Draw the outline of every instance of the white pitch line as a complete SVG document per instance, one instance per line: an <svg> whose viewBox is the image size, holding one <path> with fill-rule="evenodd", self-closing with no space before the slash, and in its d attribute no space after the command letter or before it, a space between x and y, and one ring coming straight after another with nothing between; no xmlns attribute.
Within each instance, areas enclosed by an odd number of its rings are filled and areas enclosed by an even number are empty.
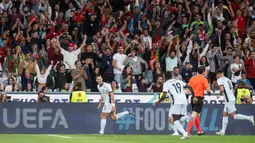
<svg viewBox="0 0 255 143"><path fill-rule="evenodd" d="M64 136L51 134L48 134L48 136L56 137L61 138L73 138L69 136Z"/></svg>

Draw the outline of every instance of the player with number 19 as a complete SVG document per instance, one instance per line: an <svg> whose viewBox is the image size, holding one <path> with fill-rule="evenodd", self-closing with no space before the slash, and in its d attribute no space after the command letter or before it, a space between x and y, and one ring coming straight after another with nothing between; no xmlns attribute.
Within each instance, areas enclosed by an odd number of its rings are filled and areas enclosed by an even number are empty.
<svg viewBox="0 0 255 143"><path fill-rule="evenodd" d="M225 135L225 133L228 123L228 115L229 115L235 120L247 120L251 122L254 127L254 118L251 114L251 116L248 116L240 114L235 114L236 109L235 106L235 100L236 100L233 92L233 88L232 84L230 80L224 76L224 74L223 70L219 69L218 71L217 69L217 81L218 85L220 88L220 96L216 97L218 98L222 95L223 95L225 99L225 103L223 112L222 129L221 131L215 133L218 135Z"/></svg>
<svg viewBox="0 0 255 143"><path fill-rule="evenodd" d="M160 101L155 102L154 105L157 105L165 99L167 95L170 95L171 101L171 107L169 111L169 122L173 117L174 125L177 130L183 134L183 137L180 139L185 139L189 138L188 133L186 133L183 127L180 122L181 118L186 118L187 113L187 109L188 103L185 92L185 88L188 88L192 90L191 88L187 86L187 84L180 80L172 79L171 80L172 74L171 72L166 72L165 75L165 81L166 81L163 86L163 96L158 100Z"/></svg>

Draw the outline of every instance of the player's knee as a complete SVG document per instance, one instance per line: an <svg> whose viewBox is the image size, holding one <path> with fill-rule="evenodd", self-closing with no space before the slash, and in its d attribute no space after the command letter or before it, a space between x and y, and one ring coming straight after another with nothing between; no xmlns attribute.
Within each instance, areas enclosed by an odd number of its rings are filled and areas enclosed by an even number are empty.
<svg viewBox="0 0 255 143"><path fill-rule="evenodd" d="M197 118L199 114L198 113L193 111L192 116L192 118Z"/></svg>
<svg viewBox="0 0 255 143"><path fill-rule="evenodd" d="M169 116L168 121L173 124L174 122L172 117L170 117Z"/></svg>
<svg viewBox="0 0 255 143"><path fill-rule="evenodd" d="M116 116L111 116L111 118L114 122L115 121L117 120Z"/></svg>
<svg viewBox="0 0 255 143"><path fill-rule="evenodd" d="M224 112L222 113L223 117L229 116L228 115L228 113L226 112Z"/></svg>
<svg viewBox="0 0 255 143"><path fill-rule="evenodd" d="M101 114L101 119L106 119L106 114Z"/></svg>
<svg viewBox="0 0 255 143"><path fill-rule="evenodd" d="M231 118L234 119L235 113L234 112L230 114Z"/></svg>

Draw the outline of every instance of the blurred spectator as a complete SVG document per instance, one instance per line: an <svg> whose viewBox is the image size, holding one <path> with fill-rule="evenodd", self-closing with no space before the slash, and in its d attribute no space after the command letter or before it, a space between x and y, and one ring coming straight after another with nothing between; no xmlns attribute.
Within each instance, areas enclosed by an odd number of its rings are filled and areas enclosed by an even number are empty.
<svg viewBox="0 0 255 143"><path fill-rule="evenodd" d="M239 83L240 81L241 83L241 81L245 83L245 84L248 89L252 89L253 87L251 84L250 80L246 78L246 74L247 73L243 72L241 74L241 79L237 80L235 87L236 89L238 87Z"/></svg>
<svg viewBox="0 0 255 143"><path fill-rule="evenodd" d="M101 74L102 73L104 81L109 83L114 80L114 76L112 63L113 59L112 51L109 47L104 50L102 55L101 56L101 63L99 64L100 70Z"/></svg>
<svg viewBox="0 0 255 143"><path fill-rule="evenodd" d="M82 87L81 88L85 91L86 91L86 87L85 80L87 80L87 78L88 78L84 68L82 66L81 61L77 61L75 62L76 68L73 70L72 70L71 74L73 82L74 82L74 84L78 83L78 82L82 84Z"/></svg>
<svg viewBox="0 0 255 143"><path fill-rule="evenodd" d="M253 88L254 90L255 88L255 71L254 73L255 69L255 51L254 51L250 53L248 51L245 58L245 63L247 72L247 76L251 83L251 85Z"/></svg>
<svg viewBox="0 0 255 143"><path fill-rule="evenodd" d="M192 76L192 71L191 64L188 62L185 63L185 68L182 69L181 74L183 80L187 83L189 82L189 81Z"/></svg>
<svg viewBox="0 0 255 143"><path fill-rule="evenodd" d="M127 57L125 53L124 55L124 48L123 46L119 46L118 49L118 53L114 54L113 56L112 65L114 68L114 72L115 76L114 78L118 83L122 83L122 79L124 79L126 78L121 76L123 75L122 73L125 66L123 63L126 57Z"/></svg>
<svg viewBox="0 0 255 143"><path fill-rule="evenodd" d="M236 100L236 104L247 104L245 103L251 104L252 102L252 97L251 93L249 89L249 86L242 81L241 80L238 84L237 88L235 92Z"/></svg>
<svg viewBox="0 0 255 143"><path fill-rule="evenodd" d="M15 83L14 81L14 78L10 77L9 79L8 77L8 83L5 87L5 92L11 92L15 89L13 88Z"/></svg>
<svg viewBox="0 0 255 143"><path fill-rule="evenodd" d="M142 76L142 66L143 64L145 68L148 69L148 65L147 64L141 57L137 57L136 55L136 51L135 49L131 49L130 52L130 53L125 59L123 62L124 65L128 65L132 68L133 72L133 74L136 78L137 79Z"/></svg>
<svg viewBox="0 0 255 143"><path fill-rule="evenodd" d="M38 91L38 95L37 102L50 102L50 97L49 96L45 96L45 95L44 91L40 91L39 93Z"/></svg>
<svg viewBox="0 0 255 143"><path fill-rule="evenodd" d="M81 52L81 48L83 48L85 46L87 37L85 35L83 41L83 42L81 46L77 49L76 48L77 45L73 44L75 43L69 43L68 46L68 51L64 50L66 49L61 48L60 43L61 42L58 42L58 46L59 46L61 50L61 54L63 55L63 59L65 63L65 66L68 67L68 65L66 63L70 64L70 66L73 70L75 67L75 61L79 60L78 59L78 56ZM68 37L69 35L67 34L63 35Z"/></svg>
<svg viewBox="0 0 255 143"><path fill-rule="evenodd" d="M135 83L135 77L133 75L133 71L131 67L129 66L125 66L125 68L123 70L121 84L121 88L122 92L133 92L132 88L132 84Z"/></svg>
<svg viewBox="0 0 255 143"><path fill-rule="evenodd" d="M163 82L164 84L163 76L158 76L157 78L157 82L153 85L150 92L155 92L159 93L163 91Z"/></svg>
<svg viewBox="0 0 255 143"><path fill-rule="evenodd" d="M47 82L48 75L50 74L50 71L53 65L53 61L51 61L51 65L45 70L45 69L40 70L38 65L37 62L38 61L35 61L36 65L36 74L38 85L38 91L41 91L42 87L46 86Z"/></svg>
<svg viewBox="0 0 255 143"><path fill-rule="evenodd" d="M172 76L173 79L182 80L182 76L180 74L180 69L178 67L174 67L173 71Z"/></svg>
<svg viewBox="0 0 255 143"><path fill-rule="evenodd" d="M243 64L240 60L240 57L238 56L234 56L234 62L235 63L231 64L230 69L231 67L232 76L231 80L233 84L234 87L235 85L237 81L237 80L241 79L242 72L244 69L245 68Z"/></svg>
<svg viewBox="0 0 255 143"><path fill-rule="evenodd" d="M119 86L118 87L118 83L114 80L111 82L111 86L114 93L121 93L122 92Z"/></svg>
<svg viewBox="0 0 255 143"><path fill-rule="evenodd" d="M62 91L62 88L66 86L65 85L69 83L69 79L71 75L71 67L67 62L67 64L69 67L67 71L64 64L60 64L59 60L55 65L54 67L55 79L56 83L55 85L55 89L57 89L57 91ZM57 70L57 66L59 66L59 67Z"/></svg>
<svg viewBox="0 0 255 143"><path fill-rule="evenodd" d="M133 87L133 92L137 92L135 91L136 89L136 85L138 89L138 92L148 92L148 88L150 87L150 83L147 83L145 78L144 77L140 77L136 82L135 84L133 83L132 87L133 85L132 89Z"/></svg>

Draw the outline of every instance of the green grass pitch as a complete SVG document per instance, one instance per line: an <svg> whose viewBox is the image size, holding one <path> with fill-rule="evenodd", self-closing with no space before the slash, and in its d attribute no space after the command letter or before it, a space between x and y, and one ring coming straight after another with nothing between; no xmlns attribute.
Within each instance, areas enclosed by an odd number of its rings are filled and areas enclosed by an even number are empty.
<svg viewBox="0 0 255 143"><path fill-rule="evenodd" d="M180 136L160 135L54 135L38 134L34 135L28 134L1 134L0 137L0 142L3 143L184 143L182 142L189 143L255 143L255 136L194 136L196 135L190 137L192 138L185 140L180 140Z"/></svg>

